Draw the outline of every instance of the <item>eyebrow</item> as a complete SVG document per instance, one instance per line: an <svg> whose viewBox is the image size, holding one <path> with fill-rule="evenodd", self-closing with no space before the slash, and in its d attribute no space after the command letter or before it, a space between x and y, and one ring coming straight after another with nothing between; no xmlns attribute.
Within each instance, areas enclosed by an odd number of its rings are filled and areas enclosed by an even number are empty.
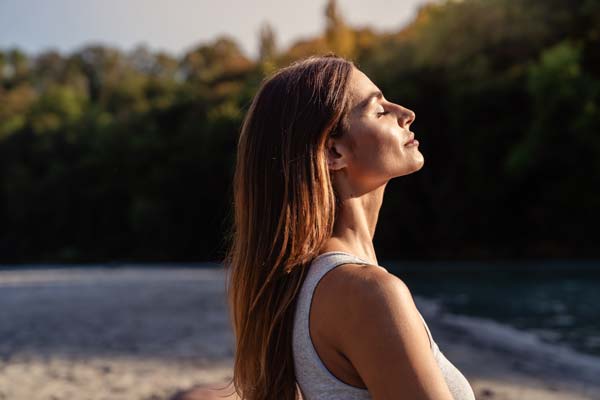
<svg viewBox="0 0 600 400"><path fill-rule="evenodd" d="M383 93L379 90L373 92L365 99L360 102L357 106L357 111L359 112L365 109L370 103L373 98L381 99L383 97Z"/></svg>

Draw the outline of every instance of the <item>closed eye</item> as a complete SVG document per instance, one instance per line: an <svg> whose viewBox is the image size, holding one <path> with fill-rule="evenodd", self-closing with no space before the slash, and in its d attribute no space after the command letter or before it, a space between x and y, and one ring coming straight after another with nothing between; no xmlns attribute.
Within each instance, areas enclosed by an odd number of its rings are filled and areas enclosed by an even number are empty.
<svg viewBox="0 0 600 400"><path fill-rule="evenodd" d="M378 118L389 113L389 111L385 111L381 112L378 112L377 114Z"/></svg>

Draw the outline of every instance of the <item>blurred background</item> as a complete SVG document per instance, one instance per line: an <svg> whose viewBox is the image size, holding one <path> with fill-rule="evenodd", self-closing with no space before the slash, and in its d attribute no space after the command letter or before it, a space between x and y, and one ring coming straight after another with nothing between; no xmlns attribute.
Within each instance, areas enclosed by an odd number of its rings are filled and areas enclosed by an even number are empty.
<svg viewBox="0 0 600 400"><path fill-rule="evenodd" d="M487 0L403 1L369 0L252 1L86 1L59 0L52 2L0 0L0 328L0 399L27 398L95 398L93 386L76 389L82 365L72 357L87 359L91 382L113 382L109 398L162 399L180 387L217 380L216 364L227 374L232 353L219 265L224 254L231 213L234 159L241 122L263 77L299 58L331 51L351 59L393 101L417 112L413 128L426 162L420 172L390 181L374 238L379 260L409 283L443 350L476 386L478 398L562 399L559 382L569 383L569 399L600 398L590 375L600 371L600 314L598 310L600 275L600 0ZM486 349L498 365L472 355L474 347ZM32 386L48 391L27 392Z"/></svg>
<svg viewBox="0 0 600 400"><path fill-rule="evenodd" d="M525 0L452 1L447 3L407 2L309 2L311 6L290 2L225 2L217 7L204 2L64 2L52 3L5 1L0 4L0 253L1 262L182 261L219 260L224 251L223 233L229 222L230 187L237 136L244 113L263 75L298 58L331 50L352 59L390 99L416 111L413 127L427 162L419 173L390 182L375 240L380 256L422 259L559 257L572 259L599 257L600 188L600 24L597 1ZM357 24L350 23L344 14L353 14ZM278 30L285 32L286 41L279 40Z"/></svg>

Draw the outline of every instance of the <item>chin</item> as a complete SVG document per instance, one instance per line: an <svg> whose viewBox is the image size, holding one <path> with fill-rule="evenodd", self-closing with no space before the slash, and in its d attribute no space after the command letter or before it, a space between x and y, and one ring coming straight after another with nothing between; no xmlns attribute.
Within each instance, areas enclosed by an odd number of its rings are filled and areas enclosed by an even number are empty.
<svg viewBox="0 0 600 400"><path fill-rule="evenodd" d="M421 169L424 165L425 161L424 157L421 157L420 161L417 165L417 167L415 171L417 171Z"/></svg>
<svg viewBox="0 0 600 400"><path fill-rule="evenodd" d="M411 174L420 170L424 165L425 160L423 156L421 154L421 157L417 157L416 159L412 160L412 162L403 166L402 170L393 175L393 177L399 177Z"/></svg>
<svg viewBox="0 0 600 400"><path fill-rule="evenodd" d="M411 174L418 171L423 167L424 163L424 158L420 159L422 160L417 161L413 164L411 166L408 170L406 170L401 174L397 176L403 176Z"/></svg>

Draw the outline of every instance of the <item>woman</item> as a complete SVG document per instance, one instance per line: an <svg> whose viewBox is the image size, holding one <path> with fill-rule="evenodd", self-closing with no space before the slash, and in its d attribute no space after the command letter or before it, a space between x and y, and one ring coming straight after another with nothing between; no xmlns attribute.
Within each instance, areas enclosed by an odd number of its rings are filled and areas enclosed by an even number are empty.
<svg viewBox="0 0 600 400"><path fill-rule="evenodd" d="M229 251L225 261L228 274L228 296L236 348L233 383L241 399L258 400L274 399L289 400L298 398L298 388L305 400L340 399L391 399L471 400L475 398L467 380L439 351L405 284L378 264L372 240L386 185L390 179L418 171L425 162L410 127L416 116L413 111L387 100L374 83L351 62L329 53L297 61L263 81L247 113L240 133L234 182L234 220Z"/></svg>

